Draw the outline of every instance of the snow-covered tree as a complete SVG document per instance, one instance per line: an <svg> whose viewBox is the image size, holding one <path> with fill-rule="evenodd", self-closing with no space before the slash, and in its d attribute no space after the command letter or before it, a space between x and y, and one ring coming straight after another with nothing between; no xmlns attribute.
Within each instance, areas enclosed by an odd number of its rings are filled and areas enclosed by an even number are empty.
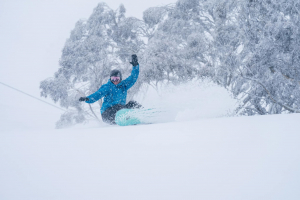
<svg viewBox="0 0 300 200"><path fill-rule="evenodd" d="M154 27L155 31L151 36L146 48L143 53L144 63L144 67L145 69L143 74L148 83L157 87L158 83L164 83L164 82L176 84L183 82L189 81L197 76L200 68L207 62L204 54L208 48L208 44L205 40L206 36L203 27L194 20L197 16L197 1L179 1L174 5L170 5L163 7L150 8L144 12L144 21L150 27Z"/></svg>
<svg viewBox="0 0 300 200"><path fill-rule="evenodd" d="M272 0L268 1L256 0L251 1L247 0L179 0L174 7L168 9L168 14L162 16L159 20L154 17L152 21L158 23L157 28L148 44L144 54L147 58L145 62L146 68L145 74L150 83L155 83L169 81L176 83L195 77L208 77L220 85L226 88L237 98L241 99L241 105L238 110L240 114L250 115L257 114L269 114L287 112L299 112L299 82L299 16L298 8L300 4L298 0L289 1L285 0Z"/></svg>
<svg viewBox="0 0 300 200"><path fill-rule="evenodd" d="M54 77L42 81L40 87L42 89L41 96L45 97L50 96L55 102L59 102L62 107L68 108L68 111L62 115L60 121L57 122L57 127L61 127L70 124L79 123L91 118L97 118L98 110L102 103L100 100L98 107L96 104L88 105L79 103L78 96L86 96L98 90L102 84L106 83L109 78L110 69L116 68L121 69L126 77L130 72L130 68L129 60L131 54L139 52L144 45L137 32L135 24L137 20L125 17L125 9L122 4L118 10L114 11L108 7L105 3L100 3L94 10L92 14L88 20L81 20L77 22L75 27L72 31L70 37L65 44L60 61L60 66Z"/></svg>
<svg viewBox="0 0 300 200"><path fill-rule="evenodd" d="M237 64L234 70L236 80L231 84L234 96L243 98L243 104L240 108L241 113L246 115L261 114L275 114L285 112L299 112L300 106L300 78L299 74L300 70L299 63L300 54L299 37L299 11L300 1L296 0L288 1L284 0L254 1L247 1L245 0L240 2L238 9L237 22L242 49L240 54L232 59Z"/></svg>

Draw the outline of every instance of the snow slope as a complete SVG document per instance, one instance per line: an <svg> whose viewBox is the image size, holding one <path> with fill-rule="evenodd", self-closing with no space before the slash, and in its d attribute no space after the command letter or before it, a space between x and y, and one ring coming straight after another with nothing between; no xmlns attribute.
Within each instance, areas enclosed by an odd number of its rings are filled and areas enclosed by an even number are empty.
<svg viewBox="0 0 300 200"><path fill-rule="evenodd" d="M150 91L144 100L139 99L145 106L160 105L175 114L175 121L157 124L123 127L94 123L85 124L66 129L54 130L54 123L62 112L45 104L3 87L1 91L10 97L9 101L1 101L0 109L0 200L95 200L104 199L112 200L157 199L187 200L198 199L220 200L249 199L281 199L296 200L300 199L300 114L245 117L224 117L234 103L225 91L202 83L200 88L185 85L164 91L157 97Z"/></svg>
<svg viewBox="0 0 300 200"><path fill-rule="evenodd" d="M231 199L300 199L300 114L285 115L200 119L192 121L187 121L125 127L96 125L90 124L85 126L59 130L0 131L0 199L7 200L74 199L150 199Z"/></svg>

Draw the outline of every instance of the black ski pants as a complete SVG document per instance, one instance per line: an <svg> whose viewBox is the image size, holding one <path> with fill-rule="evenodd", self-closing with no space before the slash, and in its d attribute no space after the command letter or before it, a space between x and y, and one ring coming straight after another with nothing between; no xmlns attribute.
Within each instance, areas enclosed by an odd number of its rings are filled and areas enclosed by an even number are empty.
<svg viewBox="0 0 300 200"><path fill-rule="evenodd" d="M101 115L102 115L102 120L106 123L112 124L116 124L115 122L115 118L117 111L121 110L122 109L137 109L143 107L140 104L135 101L130 101L125 105L117 104L111 107L106 109Z"/></svg>

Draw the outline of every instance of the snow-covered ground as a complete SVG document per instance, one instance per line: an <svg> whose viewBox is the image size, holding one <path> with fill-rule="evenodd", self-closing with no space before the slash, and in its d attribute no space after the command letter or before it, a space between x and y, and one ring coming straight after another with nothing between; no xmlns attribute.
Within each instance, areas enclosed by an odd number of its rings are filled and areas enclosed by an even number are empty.
<svg viewBox="0 0 300 200"><path fill-rule="evenodd" d="M221 102L231 104L224 93L216 88L210 88L198 93L194 89L177 100L185 110L177 110L177 115L175 121L157 124L123 127L92 123L59 130L54 129L54 121L59 117L60 111L33 101L26 97L22 97L12 91L9 96L19 100L22 98L23 104L17 104L18 100L13 104L0 104L1 113L0 132L0 200L46 200L51 199L60 200L137 199L149 200L158 199L178 199L182 200L193 199L218 199L222 200L243 199L269 199L296 200L300 199L300 114L245 117L221 117L227 109L224 105L213 110L213 106ZM200 107L194 109L199 114L189 118L191 111L188 106L192 102L198 102ZM165 93L164 101L173 96L177 92ZM194 100L187 94L193 94ZM201 107L204 112L200 115ZM147 98L143 102L147 105ZM216 111L222 110L223 114Z"/></svg>

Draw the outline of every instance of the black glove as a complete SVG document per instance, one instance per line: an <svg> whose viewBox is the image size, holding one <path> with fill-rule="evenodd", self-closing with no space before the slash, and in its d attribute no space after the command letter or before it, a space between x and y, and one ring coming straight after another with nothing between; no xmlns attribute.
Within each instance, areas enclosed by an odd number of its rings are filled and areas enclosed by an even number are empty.
<svg viewBox="0 0 300 200"><path fill-rule="evenodd" d="M132 62L129 62L134 66L135 66L139 65L138 61L137 56L138 55L134 54L132 56Z"/></svg>
<svg viewBox="0 0 300 200"><path fill-rule="evenodd" d="M85 97L81 97L80 96L79 101L89 101L89 98Z"/></svg>

